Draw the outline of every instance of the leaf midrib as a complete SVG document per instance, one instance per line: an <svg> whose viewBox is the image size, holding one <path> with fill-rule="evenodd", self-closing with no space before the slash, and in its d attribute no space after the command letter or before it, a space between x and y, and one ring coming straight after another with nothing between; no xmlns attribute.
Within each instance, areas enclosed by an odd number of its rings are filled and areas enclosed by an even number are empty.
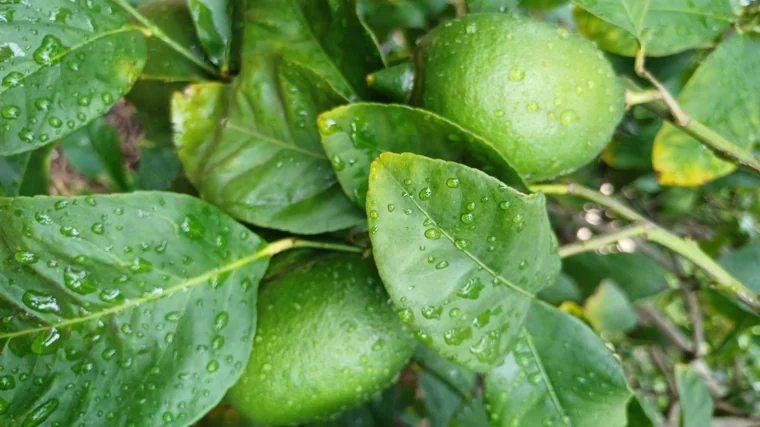
<svg viewBox="0 0 760 427"><path fill-rule="evenodd" d="M79 318L71 319L48 326L29 329L25 329L21 331L3 334L0 334L0 339L9 339L34 333L46 331L52 329L73 325L109 316L139 305L157 300L163 297L182 290L191 288L214 277L243 267L253 262L270 255L270 246L266 246L255 253L231 263L221 268L216 268L209 272L193 277L164 290L160 293L152 294L146 297L132 299L123 304Z"/></svg>
<svg viewBox="0 0 760 427"><path fill-rule="evenodd" d="M570 425L564 421L567 416L560 402L554 386L549 378L540 356L533 342L532 335L524 326L522 329L528 347L535 361L552 402L560 416L560 419L563 424Z"/></svg>
<svg viewBox="0 0 760 427"><path fill-rule="evenodd" d="M464 253L465 255L491 275L503 283L509 288L533 299L535 295L515 285L497 273L483 262L467 250L459 250L457 247L457 251ZM434 224L438 225L437 221L429 215L427 211L418 204L414 199L410 197L411 201L415 206L427 219L431 220ZM383 165L383 168L387 170L390 177L399 188L406 191L403 185L396 178L389 169ZM455 248L455 240L447 231L440 227L438 227L441 231L442 235L446 237Z"/></svg>
<svg viewBox="0 0 760 427"><path fill-rule="evenodd" d="M98 34L94 37L87 39L81 43L72 46L64 52L52 58L48 64L39 66L29 73L23 76L20 80L19 85L6 87L7 88L0 88L0 95L13 88L20 87L23 82L28 78L34 75L41 70L45 69L53 65L57 65L61 59L75 51L86 46L91 43L104 38L117 34L140 30L140 28L136 26L126 26L128 27L123 27Z"/></svg>

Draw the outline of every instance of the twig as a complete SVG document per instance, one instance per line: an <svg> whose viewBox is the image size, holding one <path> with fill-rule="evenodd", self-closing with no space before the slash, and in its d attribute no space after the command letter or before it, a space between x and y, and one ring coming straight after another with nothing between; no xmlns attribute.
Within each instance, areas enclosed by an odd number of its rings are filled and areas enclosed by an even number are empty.
<svg viewBox="0 0 760 427"><path fill-rule="evenodd" d="M637 54L635 62L635 71L641 77L649 81L661 95L661 99L666 104L669 111L666 112L651 103L645 104L649 109L665 118L671 118L673 124L702 143L709 147L719 155L755 171L760 174L760 161L749 151L731 142L718 133L686 114L672 95L645 67L645 51L641 48Z"/></svg>
<svg viewBox="0 0 760 427"><path fill-rule="evenodd" d="M624 239L644 235L649 227L647 224L636 224L611 233L601 235L591 239L570 244L560 247L558 252L560 257L564 258L584 252L596 250Z"/></svg>
<svg viewBox="0 0 760 427"><path fill-rule="evenodd" d="M649 348L649 354L654 364L665 378L668 386L668 393L672 402L678 401L678 392L676 383L669 365L667 357L661 348L654 346Z"/></svg>
<svg viewBox="0 0 760 427"><path fill-rule="evenodd" d="M687 278L681 281L681 291L683 296L684 302L692 329L692 338L694 342L694 347L695 351L694 358L701 358L705 349L705 336L703 324L703 317L702 312L694 287L692 280Z"/></svg>
<svg viewBox="0 0 760 427"><path fill-rule="evenodd" d="M748 306L753 310L760 313L760 300L757 295L720 266L716 261L702 251L696 243L682 238L660 227L622 203L613 198L575 184L551 184L530 186L532 191L538 191L553 195L577 195L613 210L626 219L643 224L647 224L649 228L641 235L651 242L657 243L687 259L704 272L714 281L713 286L717 289L729 294Z"/></svg>
<svg viewBox="0 0 760 427"><path fill-rule="evenodd" d="M694 353L694 345L664 314L652 307L647 305L636 305L636 311L642 323L654 327L675 347L688 356Z"/></svg>
<svg viewBox="0 0 760 427"><path fill-rule="evenodd" d="M627 111L632 107L636 105L646 104L657 101L663 100L663 96L658 90L654 89L649 89L636 91L628 89L625 93L625 107Z"/></svg>

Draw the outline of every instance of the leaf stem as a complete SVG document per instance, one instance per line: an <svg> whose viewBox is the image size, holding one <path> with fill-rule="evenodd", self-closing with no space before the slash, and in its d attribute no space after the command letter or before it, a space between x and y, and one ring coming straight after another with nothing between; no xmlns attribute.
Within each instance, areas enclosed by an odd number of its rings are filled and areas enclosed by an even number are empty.
<svg viewBox="0 0 760 427"><path fill-rule="evenodd" d="M364 249L358 247L347 245L334 243L309 241L296 238L285 238L268 244L265 248L258 252L262 256L272 256L291 249L300 248L310 248L348 252L355 253L363 253Z"/></svg>
<svg viewBox="0 0 760 427"><path fill-rule="evenodd" d="M136 19L139 23L143 25L147 31L147 36L153 36L158 38L178 53L205 70L207 72L216 77L222 77L218 70L172 39L158 27L151 22L138 11L124 0L111 0L121 7Z"/></svg>
<svg viewBox="0 0 760 427"><path fill-rule="evenodd" d="M637 90L632 90L628 89L630 90L626 90L625 97L625 103L626 109L630 109L630 107L637 105L649 103L662 100L663 99L662 95L659 91L655 89Z"/></svg>
<svg viewBox="0 0 760 427"><path fill-rule="evenodd" d="M559 257L564 258L569 257L577 254L596 250L621 240L644 235L650 227L646 224L636 224L608 234L603 234L599 236L585 241L581 241L563 246L559 248Z"/></svg>
<svg viewBox="0 0 760 427"><path fill-rule="evenodd" d="M714 260L702 251L700 247L693 241L684 239L662 228L615 199L576 184L531 185L531 190L553 195L577 195L614 211L626 219L637 222L645 227L642 231L633 227L629 228L625 237L631 237L634 230L640 231L639 235L676 253L693 263L712 279L716 288L731 295L760 314L760 300L757 294L740 282L724 269ZM607 244L611 241L600 236L596 240ZM568 253L572 249L565 249Z"/></svg>
<svg viewBox="0 0 760 427"><path fill-rule="evenodd" d="M752 152L734 144L712 129L687 114L670 93L645 67L645 53L643 49L637 53L635 64L635 71L641 77L649 81L660 95L660 99L654 99L649 102L642 102L652 111L666 119L670 120L673 124L686 133L710 148L720 156L750 169L760 175L760 161L754 156ZM662 100L667 106L667 111L651 106L651 102ZM628 92L625 100L628 100Z"/></svg>

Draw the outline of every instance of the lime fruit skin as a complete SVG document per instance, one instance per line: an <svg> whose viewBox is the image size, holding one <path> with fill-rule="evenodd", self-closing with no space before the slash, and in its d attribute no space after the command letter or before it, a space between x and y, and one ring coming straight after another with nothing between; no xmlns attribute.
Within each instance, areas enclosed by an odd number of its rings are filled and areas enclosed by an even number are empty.
<svg viewBox="0 0 760 427"><path fill-rule="evenodd" d="M358 256L343 255L329 257L317 262L307 262L293 270L289 266L282 276L264 284L260 291L258 303L258 325L249 362L241 378L228 392L227 401L249 419L263 424L290 425L327 419L370 400L375 394L393 383L413 352L416 342L389 304L387 295L373 266Z"/></svg>
<svg viewBox="0 0 760 427"><path fill-rule="evenodd" d="M414 56L415 80L411 103L445 117L490 141L526 181L533 182L549 179L572 172L593 160L609 141L615 128L624 115L624 89L602 52L589 41L551 24L503 14L483 14L465 15L434 29L420 41Z"/></svg>

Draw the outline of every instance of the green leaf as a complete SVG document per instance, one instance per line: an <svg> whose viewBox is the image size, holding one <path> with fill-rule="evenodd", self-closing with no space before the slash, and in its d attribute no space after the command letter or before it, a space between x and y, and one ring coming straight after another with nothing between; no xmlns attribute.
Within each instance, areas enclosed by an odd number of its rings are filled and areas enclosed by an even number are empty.
<svg viewBox="0 0 760 427"><path fill-rule="evenodd" d="M519 0L466 0L467 8L469 13L499 12L506 12L518 6Z"/></svg>
<svg viewBox="0 0 760 427"><path fill-rule="evenodd" d="M760 140L760 82L757 78L757 71L760 67L760 37L748 35L735 34L722 43L702 64L688 82L678 97L678 101L683 110L694 119L699 121L739 147L750 149ZM658 174L658 181L664 185L697 186L733 172L737 168L734 164L719 157L696 140L667 122L654 140L653 165Z"/></svg>
<svg viewBox="0 0 760 427"><path fill-rule="evenodd" d="M604 281L599 287L586 301L584 305L585 316L594 328L601 333L603 337L619 337L635 327L637 323L637 315L634 307L625 295L615 283L608 281Z"/></svg>
<svg viewBox="0 0 760 427"><path fill-rule="evenodd" d="M379 93L385 95L393 101L403 103L409 98L413 87L414 71L412 64L407 61L397 65L379 70L367 75L366 80L368 86Z"/></svg>
<svg viewBox="0 0 760 427"><path fill-rule="evenodd" d="M712 418L713 408L713 402L706 385L702 379L686 365L676 365L675 372L675 377L681 408L681 421L680 425L683 427L710 427Z"/></svg>
<svg viewBox="0 0 760 427"><path fill-rule="evenodd" d="M429 25L429 19L433 16L442 12L448 4L446 0L358 0L361 15L370 27L383 38L391 31L398 28L411 28L422 29Z"/></svg>
<svg viewBox="0 0 760 427"><path fill-rule="evenodd" d="M112 425L189 425L216 404L239 376L247 362L255 329L257 287L268 263L265 242L232 219L197 199L170 193L133 193L125 195L65 198L32 198L0 199L0 309L0 365L5 386L0 391L0 425L76 425L102 419Z"/></svg>
<svg viewBox="0 0 760 427"><path fill-rule="evenodd" d="M760 294L760 243L756 242L748 244L721 257L719 261L722 266L737 279L749 288Z"/></svg>
<svg viewBox="0 0 760 427"><path fill-rule="evenodd" d="M5 156L31 150L49 144L75 130L104 113L131 87L145 62L145 42L137 28L128 23L126 14L109 0L94 0L74 4L68 0L35 1L33 8L28 1L4 1L0 14L0 81L0 155Z"/></svg>
<svg viewBox="0 0 760 427"><path fill-rule="evenodd" d="M208 80L209 76L204 69L176 51L160 39L153 37L147 39L147 62L137 82L127 96L127 99L137 107L139 111L168 121L170 116L170 100L173 92L182 90L188 83ZM159 28L170 38L200 58L205 57L199 38L195 31L191 15L185 0L163 0L143 5L137 10Z"/></svg>
<svg viewBox="0 0 760 427"><path fill-rule="evenodd" d="M54 145L49 145L34 150L6 157L0 157L0 196L31 196L47 194L50 163L50 154Z"/></svg>
<svg viewBox="0 0 760 427"><path fill-rule="evenodd" d="M667 289L667 283L665 279L667 271L659 264L640 252L628 253L619 253L603 255L591 252L587 252L563 259L563 272L573 278L579 286L584 297L590 296L604 279L610 279L633 301L653 296Z"/></svg>
<svg viewBox="0 0 760 427"><path fill-rule="evenodd" d="M620 55L630 57L635 57L640 47L636 38L629 32L606 21L579 7L575 7L573 11L573 17L578 27L578 32L590 40L594 41L600 49Z"/></svg>
<svg viewBox="0 0 760 427"><path fill-rule="evenodd" d="M482 398L478 397L467 401L462 402L455 412L449 425L451 427L490 427L489 419L484 407Z"/></svg>
<svg viewBox="0 0 760 427"><path fill-rule="evenodd" d="M371 97L371 93L364 80L366 75L384 66L377 44L358 16L356 0L320 0L308 1L286 0L259 0L249 3L245 16L245 32L242 55L244 63L263 54L280 53L290 60L312 69L322 76L346 98Z"/></svg>
<svg viewBox="0 0 760 427"><path fill-rule="evenodd" d="M120 144L119 134L102 118L98 118L90 123L85 127L69 135L61 140L60 145L64 155L73 168L88 179L96 180L103 183L115 192L124 192L132 190L132 185L126 170Z"/></svg>
<svg viewBox="0 0 760 427"><path fill-rule="evenodd" d="M424 345L418 345L413 359L423 366L425 371L437 377L460 395L472 394L475 388L477 377L476 373L460 365L450 362L442 357L432 349Z"/></svg>
<svg viewBox="0 0 760 427"><path fill-rule="evenodd" d="M641 396L636 394L630 400L627 407L627 418L628 422L627 426L632 427L655 427L664 425L663 417L655 407Z"/></svg>
<svg viewBox="0 0 760 427"><path fill-rule="evenodd" d="M418 384L423 395L422 399L425 405L425 415L431 427L448 427L451 419L458 407L463 401L462 396L439 377L423 370L418 376Z"/></svg>
<svg viewBox="0 0 760 427"><path fill-rule="evenodd" d="M482 373L503 360L537 292L553 283L560 266L556 239L549 224L543 194L523 195L482 172L457 164L413 155L384 153L373 162L370 173L367 207L374 256L381 276L401 318L415 330L419 339L448 359Z"/></svg>
<svg viewBox="0 0 760 427"><path fill-rule="evenodd" d="M174 146L171 123L141 111L132 116L140 125L144 133L139 147L140 151L139 164L132 176L135 188L143 190L167 190L182 171L182 166Z"/></svg>
<svg viewBox="0 0 760 427"><path fill-rule="evenodd" d="M400 105L367 104L345 105L320 115L318 124L324 148L338 177L339 182L348 196L362 207L365 203L370 163L383 152L409 152L436 158L461 162L478 168L521 190L526 188L519 176L492 144L437 115L422 110Z"/></svg>
<svg viewBox="0 0 760 427"><path fill-rule="evenodd" d="M733 15L730 2L723 0L572 0L578 5L589 12L606 21L629 32L638 40L648 56L665 56L691 49L709 47L713 40L717 38L729 27Z"/></svg>
<svg viewBox="0 0 760 427"><path fill-rule="evenodd" d="M627 386L624 373L620 364L601 340L577 318L537 301L531 307L520 333L514 349L506 358L503 364L485 375L484 394L490 409L492 425L505 427L515 425L536 426L545 425L622 427L626 425L626 406L632 394Z"/></svg>
<svg viewBox="0 0 760 427"><path fill-rule="evenodd" d="M233 36L239 36L235 32L236 9L242 3L238 0L187 0L195 27L200 41L212 63L224 70L228 70L233 62Z"/></svg>
<svg viewBox="0 0 760 427"><path fill-rule="evenodd" d="M316 125L316 114L346 102L329 85L308 69L287 61L268 57L261 57L244 63L242 72L230 88L217 84L194 85L173 98L173 119L180 159L190 180L196 185L202 197L239 219L259 226L305 234L313 234L348 228L364 221L364 214L343 194L321 146ZM228 119L220 126L221 118Z"/></svg>
<svg viewBox="0 0 760 427"><path fill-rule="evenodd" d="M553 305L557 306L567 301L571 301L577 303L581 303L583 300L580 290L574 280L566 274L562 272L560 272L554 285L541 290L538 294L539 298Z"/></svg>

